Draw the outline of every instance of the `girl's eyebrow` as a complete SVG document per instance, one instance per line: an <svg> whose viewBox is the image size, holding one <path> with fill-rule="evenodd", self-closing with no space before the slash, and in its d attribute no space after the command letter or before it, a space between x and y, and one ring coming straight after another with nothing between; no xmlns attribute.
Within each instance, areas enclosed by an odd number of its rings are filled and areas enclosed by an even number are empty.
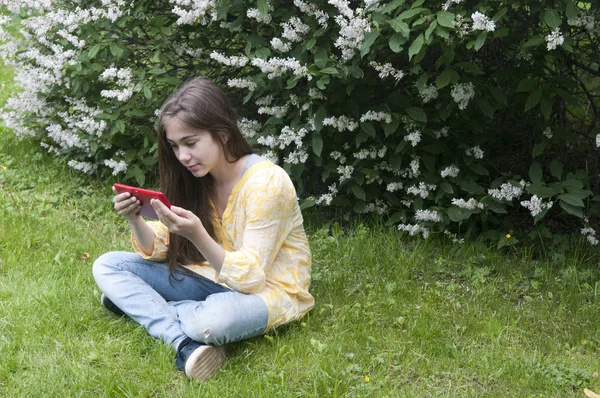
<svg viewBox="0 0 600 398"><path fill-rule="evenodd" d="M196 134L192 134L183 137L178 141L181 142L182 142L190 138L195 138ZM167 142L168 142L172 144L176 142L171 140L167 138L166 137Z"/></svg>

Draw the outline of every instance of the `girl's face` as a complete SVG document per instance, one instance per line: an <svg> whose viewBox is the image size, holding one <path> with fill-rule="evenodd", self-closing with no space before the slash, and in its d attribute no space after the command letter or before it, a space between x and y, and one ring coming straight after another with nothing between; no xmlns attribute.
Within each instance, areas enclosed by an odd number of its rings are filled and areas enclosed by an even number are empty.
<svg viewBox="0 0 600 398"><path fill-rule="evenodd" d="M191 129L182 123L175 117L170 120L165 126L166 138L175 155L182 165L188 169L195 177L202 177L206 175L225 160L222 146L214 140L211 134L205 130L201 130Z"/></svg>

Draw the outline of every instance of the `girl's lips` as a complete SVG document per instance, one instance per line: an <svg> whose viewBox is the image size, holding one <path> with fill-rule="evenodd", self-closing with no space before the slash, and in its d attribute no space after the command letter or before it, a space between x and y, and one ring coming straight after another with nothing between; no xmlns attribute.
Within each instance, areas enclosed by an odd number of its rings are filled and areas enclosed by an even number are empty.
<svg viewBox="0 0 600 398"><path fill-rule="evenodd" d="M193 171L201 166L198 164L194 164L196 165L187 166L187 169L191 171Z"/></svg>

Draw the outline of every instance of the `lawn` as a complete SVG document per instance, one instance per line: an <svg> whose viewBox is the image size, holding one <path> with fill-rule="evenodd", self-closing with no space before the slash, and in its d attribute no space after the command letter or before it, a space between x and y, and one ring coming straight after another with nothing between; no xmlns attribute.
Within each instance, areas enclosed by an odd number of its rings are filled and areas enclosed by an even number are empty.
<svg viewBox="0 0 600 398"><path fill-rule="evenodd" d="M600 274L597 261L578 251L567 253L549 249L545 259L533 258L530 250L515 250L508 256L476 242L454 245L436 240L412 240L391 228L356 222L345 228L311 220L308 229L313 255L312 291L317 306L305 319L258 338L229 346L229 359L216 376L204 384L189 380L174 368L174 352L129 320L117 317L103 309L91 273L93 260L107 250L130 250L129 231L112 209L110 186L114 182L86 178L42 153L27 140L19 142L10 131L0 130L0 395L8 397L342 397L483 397L581 397L585 387L600 393L600 324ZM3 70L0 79L7 82L11 72Z"/></svg>

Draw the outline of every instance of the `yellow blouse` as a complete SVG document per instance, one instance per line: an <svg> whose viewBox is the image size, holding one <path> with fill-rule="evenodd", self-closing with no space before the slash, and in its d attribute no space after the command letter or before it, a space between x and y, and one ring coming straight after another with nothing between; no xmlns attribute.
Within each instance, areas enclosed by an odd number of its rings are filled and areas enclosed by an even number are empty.
<svg viewBox="0 0 600 398"><path fill-rule="evenodd" d="M214 221L216 240L227 252L219 275L207 262L185 267L211 280L242 293L259 295L266 303L269 313L268 328L278 326L303 317L314 305L314 299L309 292L311 263L311 254L294 186L286 172L282 168L267 160L263 160L251 166L233 189L220 222L215 214ZM169 230L160 221L149 221L155 235L153 251L149 257L141 250L132 233L132 241L135 252L147 259L155 261L165 261L169 237Z"/></svg>

